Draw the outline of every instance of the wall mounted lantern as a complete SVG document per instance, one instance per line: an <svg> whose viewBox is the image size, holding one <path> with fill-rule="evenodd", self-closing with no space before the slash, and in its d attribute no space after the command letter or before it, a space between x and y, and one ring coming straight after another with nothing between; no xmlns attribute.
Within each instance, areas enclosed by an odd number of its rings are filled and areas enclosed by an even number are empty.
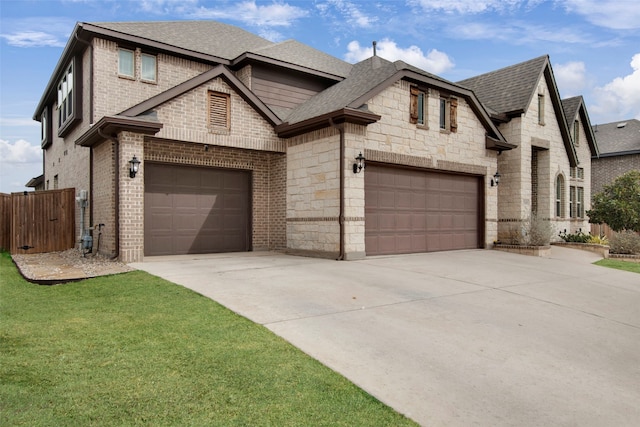
<svg viewBox="0 0 640 427"><path fill-rule="evenodd" d="M365 158L360 151L360 154L355 158L357 162L353 164L353 172L357 174L357 173L361 172L361 170L365 168L365 163L364 165Z"/></svg>
<svg viewBox="0 0 640 427"><path fill-rule="evenodd" d="M501 177L500 173L496 171L496 172L491 180L491 186L498 186Z"/></svg>
<svg viewBox="0 0 640 427"><path fill-rule="evenodd" d="M130 178L134 178L136 175L139 169L140 162L135 155L134 155L132 159L129 161L130 165L130 167L129 174Z"/></svg>

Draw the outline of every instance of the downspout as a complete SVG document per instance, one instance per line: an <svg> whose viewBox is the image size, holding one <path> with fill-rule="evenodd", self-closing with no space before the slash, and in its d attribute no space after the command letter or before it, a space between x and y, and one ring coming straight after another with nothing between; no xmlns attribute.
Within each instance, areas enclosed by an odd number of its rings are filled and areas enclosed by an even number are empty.
<svg viewBox="0 0 640 427"><path fill-rule="evenodd" d="M337 260L345 260L345 217L344 210L345 212L344 194L345 190L344 185L344 166L345 148L344 125L339 126L335 125L332 118L329 118L329 124L339 131L340 139L340 154L339 171L340 169L339 178L340 187L339 204L339 217L338 219L340 231L339 250L339 255Z"/></svg>
<svg viewBox="0 0 640 427"><path fill-rule="evenodd" d="M114 145L114 157L115 161L114 180L114 186L115 198L114 202L115 206L114 221L115 231L114 229L115 249L115 253L111 259L119 259L120 239L120 232L119 221L120 217L119 194L119 180L120 176L119 161L119 146L118 139L109 136L102 133L101 129L98 129L98 135L107 141L111 141Z"/></svg>

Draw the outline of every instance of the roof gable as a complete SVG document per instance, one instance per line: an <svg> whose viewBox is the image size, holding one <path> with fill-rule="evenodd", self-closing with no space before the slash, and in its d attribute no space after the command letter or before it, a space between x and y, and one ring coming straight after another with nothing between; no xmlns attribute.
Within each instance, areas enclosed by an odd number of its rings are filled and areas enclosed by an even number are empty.
<svg viewBox="0 0 640 427"><path fill-rule="evenodd" d="M121 116L130 117L136 117L156 108L162 104L195 88L214 78L222 78L249 104L264 118L273 126L280 124L281 120L224 65L218 65L212 69L136 105L120 113Z"/></svg>
<svg viewBox="0 0 640 427"><path fill-rule="evenodd" d="M284 120L286 126L296 126L301 123L311 120L316 117L324 117L333 112L345 109L371 114L365 103L370 99L401 79L406 79L434 86L465 98L487 131L490 142L487 142L487 148L498 150L508 150L516 146L509 144L494 124L474 94L470 91L446 80L400 61L393 62L374 56L354 65L349 75L342 81L319 93L293 110Z"/></svg>
<svg viewBox="0 0 640 427"><path fill-rule="evenodd" d="M458 82L459 84L472 90L489 111L500 116L513 117L526 113L534 97L537 93L539 83L543 78L546 83L554 110L570 165L574 167L579 163L578 157L574 147L567 123L564 110L557 87L548 55L544 55L537 58Z"/></svg>
<svg viewBox="0 0 640 427"><path fill-rule="evenodd" d="M582 124L592 156L597 158L599 155L599 148L594 134L582 95L562 100L563 111L568 125L579 119Z"/></svg>
<svg viewBox="0 0 640 427"><path fill-rule="evenodd" d="M549 65L549 59L546 55L534 59L457 82L460 85L473 90L483 104L495 112L510 115L516 115L526 112L545 67Z"/></svg>

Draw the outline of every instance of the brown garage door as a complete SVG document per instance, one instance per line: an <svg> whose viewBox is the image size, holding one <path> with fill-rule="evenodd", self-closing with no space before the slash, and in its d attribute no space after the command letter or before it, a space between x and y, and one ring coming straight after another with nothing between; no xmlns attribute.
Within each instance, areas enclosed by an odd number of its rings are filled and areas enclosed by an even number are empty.
<svg viewBox="0 0 640 427"><path fill-rule="evenodd" d="M381 166L368 164L365 173L365 242L367 255L376 255L438 251L460 249L479 248L483 239L483 190L481 177Z"/></svg>
<svg viewBox="0 0 640 427"><path fill-rule="evenodd" d="M147 163L145 167L145 224L144 251L145 255L161 255L207 253L246 251L250 249L250 173L245 171L205 168Z"/></svg>

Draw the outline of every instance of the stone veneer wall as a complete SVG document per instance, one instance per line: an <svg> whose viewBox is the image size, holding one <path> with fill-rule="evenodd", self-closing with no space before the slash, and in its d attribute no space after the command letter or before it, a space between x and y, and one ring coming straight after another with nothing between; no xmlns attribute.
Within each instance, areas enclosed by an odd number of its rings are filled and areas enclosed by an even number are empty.
<svg viewBox="0 0 640 427"><path fill-rule="evenodd" d="M585 180L570 180L570 167L560 128L545 79L541 76L537 91L525 113L500 126L500 130L509 142L519 144L516 149L502 153L497 163L502 176L499 188L499 224L498 239L508 241L512 230L519 222L532 216L533 197L537 197L537 217L550 219L556 230L584 228L587 223L586 219L573 221L569 217L569 186L579 184L585 188L585 200L591 188L586 178L590 172L588 147L583 129L580 139L583 143L577 149L581 167L585 167ZM564 193L565 216L560 217L555 216L555 183L558 175L563 175L565 184ZM534 147L538 148L536 194L532 190L532 151ZM544 124L538 124L538 93L544 94Z"/></svg>
<svg viewBox="0 0 640 427"><path fill-rule="evenodd" d="M439 105L440 93L432 87L428 92L427 107L427 126L422 126L410 123L410 82L401 80L373 98L367 104L369 109L382 117L378 122L367 126L363 141L365 157L371 161L458 173L470 174L484 177L485 191L484 190L485 245L489 247L497 237L497 189L489 186L490 179L497 169L497 152L486 149L485 142L486 130L464 98L458 98L457 117L457 133L439 129Z"/></svg>
<svg viewBox="0 0 640 427"><path fill-rule="evenodd" d="M339 131L335 128L330 127L292 138L288 142L286 176L287 181L286 192L286 223L287 249L293 252L328 257L337 257L339 250L340 228L338 223L340 186L339 179L339 160L340 142Z"/></svg>

